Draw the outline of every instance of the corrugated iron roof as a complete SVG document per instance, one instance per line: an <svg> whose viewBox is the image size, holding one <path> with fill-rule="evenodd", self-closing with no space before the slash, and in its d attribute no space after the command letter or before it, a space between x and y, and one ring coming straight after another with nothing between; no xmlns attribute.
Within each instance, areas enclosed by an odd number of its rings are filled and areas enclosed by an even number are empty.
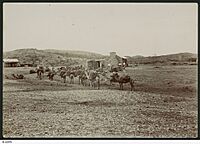
<svg viewBox="0 0 200 144"><path fill-rule="evenodd" d="M3 59L3 62L19 62L19 60L17 59Z"/></svg>

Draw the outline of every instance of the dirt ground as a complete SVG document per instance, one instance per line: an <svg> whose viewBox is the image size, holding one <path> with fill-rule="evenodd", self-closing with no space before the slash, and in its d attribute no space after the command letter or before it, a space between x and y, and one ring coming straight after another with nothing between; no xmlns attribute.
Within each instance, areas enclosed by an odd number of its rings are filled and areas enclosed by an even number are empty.
<svg viewBox="0 0 200 144"><path fill-rule="evenodd" d="M140 137L145 138L190 138L197 137L197 115L198 109L197 100L197 66L162 66L158 67L152 66L141 66L133 68L127 68L127 72L135 81L135 90L131 92L128 84L125 85L125 90L119 90L119 86L117 83L111 86L106 82L102 82L100 90L95 89L78 85L77 78L75 84L63 83L60 77L56 76L54 81L49 81L45 76L43 80L38 80L35 74L29 74L30 68L5 68L3 75L3 133L4 137L127 137L136 138ZM12 73L25 74L25 79L19 80L6 79L5 75L11 77Z"/></svg>

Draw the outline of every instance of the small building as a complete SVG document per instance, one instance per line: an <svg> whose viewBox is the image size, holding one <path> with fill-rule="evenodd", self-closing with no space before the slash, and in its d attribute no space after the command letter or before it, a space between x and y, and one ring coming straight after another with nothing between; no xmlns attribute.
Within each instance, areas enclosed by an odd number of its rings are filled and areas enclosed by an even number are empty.
<svg viewBox="0 0 200 144"><path fill-rule="evenodd" d="M116 67L121 63L122 65L122 58L115 53L117 52L110 52L110 55L108 59L105 61L109 62L107 63L114 67Z"/></svg>
<svg viewBox="0 0 200 144"><path fill-rule="evenodd" d="M16 67L20 66L19 61L18 59L3 59L3 67Z"/></svg>
<svg viewBox="0 0 200 144"><path fill-rule="evenodd" d="M96 59L98 60L93 59L92 60L88 60L86 63L86 65L87 69L92 70L98 69L99 68L103 68L105 66L104 62L105 64L105 60L101 59Z"/></svg>
<svg viewBox="0 0 200 144"><path fill-rule="evenodd" d="M109 67L117 67L121 66L126 67L128 66L128 62L127 57L121 57L116 54L116 52L110 52L110 56L106 59L106 62Z"/></svg>

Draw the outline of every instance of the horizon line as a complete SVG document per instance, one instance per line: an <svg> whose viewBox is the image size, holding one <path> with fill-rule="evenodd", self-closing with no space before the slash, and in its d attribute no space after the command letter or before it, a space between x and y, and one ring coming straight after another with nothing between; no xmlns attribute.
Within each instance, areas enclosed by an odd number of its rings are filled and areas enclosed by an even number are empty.
<svg viewBox="0 0 200 144"><path fill-rule="evenodd" d="M93 53L98 54L105 56L111 55L110 54L110 52L114 52L115 51L111 51L107 54L104 54L96 52L92 52L83 50L73 50L71 49L65 50L53 48L39 49L41 48L33 48L29 47L31 48L23 48L11 50L3 50L3 54L5 52L10 52L18 50L26 49L30 49L43 50L41 51L48 50L52 50L63 51L67 51L65 52L70 51L85 52ZM124 56L128 56L132 57L136 56L151 57L163 56L168 55L179 54L184 53L197 54L198 56L198 51L197 53L189 52L178 52L174 53L164 54L157 55L156 53L151 55L146 55L146 56L139 54L134 55L132 56L128 55L124 55ZM117 52L116 53L118 56Z"/></svg>

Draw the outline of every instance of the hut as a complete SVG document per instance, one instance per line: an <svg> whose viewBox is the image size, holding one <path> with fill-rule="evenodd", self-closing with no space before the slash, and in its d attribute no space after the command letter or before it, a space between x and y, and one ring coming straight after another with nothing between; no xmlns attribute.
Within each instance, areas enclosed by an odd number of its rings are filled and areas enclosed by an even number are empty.
<svg viewBox="0 0 200 144"><path fill-rule="evenodd" d="M122 66L123 62L122 58L115 53L117 52L110 52L110 56L107 58L106 59L106 64L109 69L112 68L113 68L117 67Z"/></svg>
<svg viewBox="0 0 200 144"><path fill-rule="evenodd" d="M124 68L128 66L128 57L127 56L121 57L116 54L116 52L110 52L110 56L106 58L106 64L107 68L111 70L117 68L118 69L122 69L123 66Z"/></svg>
<svg viewBox="0 0 200 144"><path fill-rule="evenodd" d="M19 61L18 59L3 59L3 67L16 67L20 66Z"/></svg>
<svg viewBox="0 0 200 144"><path fill-rule="evenodd" d="M88 60L86 63L86 65L87 69L92 70L99 69L100 68L104 68L105 64L105 60L103 59L96 59L98 60L93 59L92 60Z"/></svg>
<svg viewBox="0 0 200 144"><path fill-rule="evenodd" d="M110 55L108 59L106 60L108 64L109 64L114 67L116 67L121 63L122 65L122 58L117 55L116 52L110 52Z"/></svg>

